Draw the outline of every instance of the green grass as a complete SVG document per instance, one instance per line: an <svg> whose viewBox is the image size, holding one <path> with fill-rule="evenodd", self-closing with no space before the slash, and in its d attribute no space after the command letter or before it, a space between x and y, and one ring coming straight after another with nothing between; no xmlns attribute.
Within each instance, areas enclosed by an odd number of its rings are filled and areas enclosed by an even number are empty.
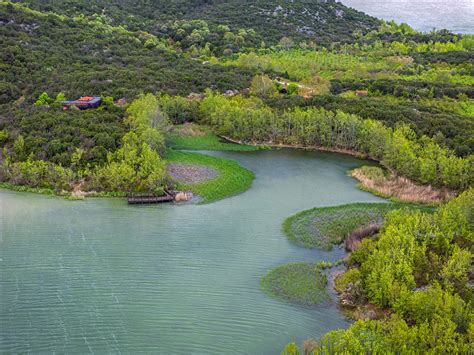
<svg viewBox="0 0 474 355"><path fill-rule="evenodd" d="M202 154L169 150L165 159L172 163L176 163L194 165L200 165L210 167L216 170L219 174L216 178L196 184L190 184L178 183L177 188L183 190L191 190L194 194L199 195L202 199L199 203L208 203L241 193L247 190L251 185L254 178L254 173L240 166L236 161L227 159L214 157Z"/></svg>
<svg viewBox="0 0 474 355"><path fill-rule="evenodd" d="M16 191L21 192L37 193L40 194L50 195L65 196L69 194L67 193L62 193L58 192L53 189L45 188L40 188L32 187L24 185L17 185L5 182L1 183L0 184L0 188Z"/></svg>
<svg viewBox="0 0 474 355"><path fill-rule="evenodd" d="M264 291L273 296L294 303L307 306L313 306L330 299L326 289L327 282L327 278L322 269L318 264L300 262L286 264L276 267L263 276L261 280L261 284Z"/></svg>
<svg viewBox="0 0 474 355"><path fill-rule="evenodd" d="M317 248L325 250L331 250L333 245L341 244L348 234L358 227L365 225L371 222L382 222L385 214L393 210L403 208L415 208L428 210L432 210L432 208L424 206L402 203L355 203L345 205L330 207L314 208L300 212L286 219L283 224L283 230L289 240L308 248Z"/></svg>
<svg viewBox="0 0 474 355"><path fill-rule="evenodd" d="M185 135L177 133L172 133L169 138L169 146L174 149L179 150L209 150L232 151L254 151L259 149L259 147L250 145L230 143L227 143L217 136L203 127L199 126L199 129L203 130L204 135Z"/></svg>
<svg viewBox="0 0 474 355"><path fill-rule="evenodd" d="M82 200L85 198L77 197L73 196L71 192L67 191L57 191L53 189L47 188L42 188L32 187L24 185L17 185L5 182L0 183L0 188L6 189L19 192L24 192L41 194L46 195L51 195L63 197L68 200ZM126 197L128 192L107 192L98 192L88 193L87 197Z"/></svg>

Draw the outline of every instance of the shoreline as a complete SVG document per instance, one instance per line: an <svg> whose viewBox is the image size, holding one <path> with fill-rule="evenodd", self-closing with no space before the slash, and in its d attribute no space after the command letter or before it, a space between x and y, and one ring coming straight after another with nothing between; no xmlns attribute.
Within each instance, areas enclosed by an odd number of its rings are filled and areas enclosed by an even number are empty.
<svg viewBox="0 0 474 355"><path fill-rule="evenodd" d="M181 181L174 179L170 173L164 181L168 184L169 189L183 192L190 191L199 198L198 204L203 204L212 202L239 194L245 192L251 187L254 177L254 173L240 165L237 161L227 158L213 156L196 152L173 151L168 153L167 160L170 166L192 167L192 176L186 176L196 178L195 174L201 172L205 173L202 180L196 181ZM6 182L0 184L0 189L21 192L26 192L59 197L69 200L83 200L87 198L100 198L105 197L124 198L128 196L130 192L124 191L109 192L85 191L81 189L82 185L81 181L75 181L71 187L71 191L63 190L59 191L53 189L32 187L25 185L17 185ZM186 175L191 175L188 171Z"/></svg>
<svg viewBox="0 0 474 355"><path fill-rule="evenodd" d="M335 148L330 148L322 146L309 146L271 143L259 143L255 142L247 143L224 136L220 137L234 144L247 145L251 145L265 150L265 147L276 148L284 148L302 150L308 151L325 152L347 155L373 163L376 163L378 168L387 170L393 178L392 180L387 180L386 184L378 187L376 183L368 177L361 178L357 173L362 167L357 168L347 171L347 175L358 181L357 187L361 190L382 198L387 199L393 202L410 203L417 203L427 205L437 205L448 201L456 196L457 192L452 190L435 188L430 185L425 185L419 184L403 176L398 175L394 170L387 167L381 162L357 151ZM399 184L398 189L407 191L400 195L397 191L393 191L385 185L391 185L395 178ZM421 192L423 194L433 194L437 195L436 197L424 198L415 195Z"/></svg>
<svg viewBox="0 0 474 355"><path fill-rule="evenodd" d="M265 149L266 147L275 148L282 148L297 149L311 151L317 151L335 153L347 155L377 163L380 164L382 163L362 153L356 151L336 148L331 148L320 146L308 146L300 145L280 144L268 142L253 142L247 143L237 140L231 138L226 136L218 136L234 144L244 145L248 145Z"/></svg>
<svg viewBox="0 0 474 355"><path fill-rule="evenodd" d="M33 187L26 185L17 185L7 182L2 182L0 185L0 189L2 189L19 192L24 192L61 197L68 200L74 201L79 200L83 200L87 198L124 198L127 196L127 192L121 191L114 192L80 191L74 189L75 184L72 191L57 191L53 189ZM327 152L352 156L360 159L364 159L372 162L379 163L375 160L355 151L340 149L335 149L323 147L307 146L283 144L267 143L258 143L254 142L250 143L244 143L226 136L218 136L232 144L244 145L248 145L262 149L269 147L272 149L285 148L300 150L315 151Z"/></svg>

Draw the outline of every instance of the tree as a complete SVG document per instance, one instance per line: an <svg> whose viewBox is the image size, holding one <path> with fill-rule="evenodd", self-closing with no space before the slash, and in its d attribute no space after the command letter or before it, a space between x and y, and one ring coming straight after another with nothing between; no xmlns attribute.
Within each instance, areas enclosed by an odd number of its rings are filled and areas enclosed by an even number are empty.
<svg viewBox="0 0 474 355"><path fill-rule="evenodd" d="M287 50L291 49L294 45L294 41L291 38L287 37L282 37L280 41L279 40L279 45L286 50Z"/></svg>
<svg viewBox="0 0 474 355"><path fill-rule="evenodd" d="M300 352L298 346L295 344L297 343L288 343L282 353L282 355L300 355Z"/></svg>
<svg viewBox="0 0 474 355"><path fill-rule="evenodd" d="M13 152L15 153L17 160L22 160L26 158L26 150L25 143L24 139L22 135L19 135L15 140L13 146Z"/></svg>
<svg viewBox="0 0 474 355"><path fill-rule="evenodd" d="M277 93L277 89L275 83L266 75L256 75L252 80L250 89L253 94L260 97L270 97L276 94Z"/></svg>
<svg viewBox="0 0 474 355"><path fill-rule="evenodd" d="M46 92L44 92L41 94L40 95L35 103L36 106L47 106L53 101Z"/></svg>
<svg viewBox="0 0 474 355"><path fill-rule="evenodd" d="M54 101L55 104L61 104L61 102L66 100L66 97L64 93L63 92L59 92L61 93L58 93Z"/></svg>

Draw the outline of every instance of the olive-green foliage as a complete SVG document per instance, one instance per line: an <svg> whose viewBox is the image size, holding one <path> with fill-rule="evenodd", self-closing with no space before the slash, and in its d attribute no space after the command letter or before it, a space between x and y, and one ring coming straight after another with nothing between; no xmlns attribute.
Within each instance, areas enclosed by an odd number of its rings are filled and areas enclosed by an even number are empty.
<svg viewBox="0 0 474 355"><path fill-rule="evenodd" d="M166 157L167 161L174 163L178 163L194 165L201 165L210 167L214 169L218 172L218 176L213 179L196 184L189 185L180 183L176 188L184 190L190 190L202 198L201 203L208 203L241 193L248 189L251 185L255 175L250 171L240 166L237 162L232 160L214 157L202 154L177 151L168 151Z"/></svg>
<svg viewBox="0 0 474 355"><path fill-rule="evenodd" d="M361 269L365 283L365 287L369 300L380 306L385 307L394 304L402 292L413 289L416 285L414 271L415 260L421 256L424 252L424 246L417 243L415 239L416 234L429 232L432 216L418 212L399 212L389 215L386 220L384 231L381 235L376 245L376 248L365 262L362 263Z"/></svg>
<svg viewBox="0 0 474 355"><path fill-rule="evenodd" d="M409 326L406 321L395 316L386 321L362 320L357 322L346 331L342 330L331 331L323 336L314 352L316 354L339 353L381 353L388 354L429 353L433 354L446 353L467 353L470 347L466 336L456 331L456 325L446 317L435 316L432 321L427 321L415 326Z"/></svg>
<svg viewBox="0 0 474 355"><path fill-rule="evenodd" d="M227 64L279 75L301 83L315 96L308 99L287 96L273 97L271 101L273 107L320 106L333 111L340 110L367 118L380 120L392 127L400 121L414 124L417 133L435 137L455 150L459 155L466 155L474 151L474 123L467 118L473 116L470 109L474 96L472 73L474 63L472 59L474 36L451 36L432 33L430 39L410 40L411 34L405 32L398 38L387 37L386 29L379 29L380 38L369 44L359 37L357 44L334 44L329 51L327 48L309 48L280 51L260 50L242 54L226 61ZM331 95L322 95L330 90L321 90L322 79L330 81ZM369 97L356 97L354 90L367 90ZM451 60L459 55L465 60Z"/></svg>
<svg viewBox="0 0 474 355"><path fill-rule="evenodd" d="M211 51L216 54L221 54L225 48L235 52L245 48L260 46L262 41L269 45L277 45L284 36L298 41L315 38L321 43L328 44L334 41L353 41L352 32L357 29L365 33L381 24L381 21L336 2L329 4L322 1L301 0L293 2L278 0L261 0L257 3L250 0L211 1L207 0L175 0L171 1L159 0L138 3L133 0L122 0L118 3L105 0L57 0L53 3L39 0L27 0L26 3L35 8L45 11L54 11L72 16L82 13L88 18L95 18L114 25L121 25L132 31L145 31L178 43L181 49L191 52ZM275 11L280 5L282 10ZM154 42L150 39L150 46ZM106 12L101 11L105 8Z"/></svg>
<svg viewBox="0 0 474 355"><path fill-rule="evenodd" d="M108 153L107 164L99 168L94 172L91 184L93 188L108 191L156 192L164 182L165 174L165 162L160 158L159 151L163 152L165 148L165 139L163 133L167 130L168 122L166 117L161 113L156 96L149 94L140 96L130 104L127 110L128 115L125 122L131 127L131 131L124 135L122 145L115 153Z"/></svg>
<svg viewBox="0 0 474 355"><path fill-rule="evenodd" d="M70 190L74 175L72 170L41 160L34 160L30 157L24 161L14 162L8 157L0 167L0 181L4 182L8 182L14 185L25 185L33 188L48 189L59 191L66 190Z"/></svg>
<svg viewBox="0 0 474 355"><path fill-rule="evenodd" d="M313 306L328 300L329 297L326 291L327 278L319 265L306 263L292 263L279 266L273 269L263 276L261 280L262 288L267 292L279 298L295 303L307 306Z"/></svg>
<svg viewBox="0 0 474 355"><path fill-rule="evenodd" d="M228 60L229 64L256 69L266 72L279 72L288 76L290 80L298 81L309 84L313 78L321 76L327 79L350 80L358 81L370 79L420 81L447 83L465 85L472 85L474 81L470 73L473 65L469 60L461 64L447 63L430 63L425 66L415 62L408 55L415 51L424 50L428 52L434 52L439 49L413 42L409 45L413 48L403 49L399 47L405 44L396 41L384 42L380 41L370 46L362 46L358 43L351 45L344 44L331 50L324 48L318 50L300 49L267 52L261 51L257 54L254 52L242 54L236 59ZM472 52L473 48L464 45L473 36L467 36L461 40L454 40L450 43L438 43L433 46L447 44L446 51L459 49L468 52Z"/></svg>
<svg viewBox="0 0 474 355"><path fill-rule="evenodd" d="M125 121L131 128L134 131L139 135L141 140L149 145L152 149L161 153L164 153L165 149L165 135L169 129L169 121L167 115L161 111L157 97L154 95L149 93L139 95L138 98L133 101L127 109L128 116Z"/></svg>
<svg viewBox="0 0 474 355"><path fill-rule="evenodd" d="M277 88L275 83L266 75L256 75L252 80L250 88L251 92L255 95L259 97L269 97L273 96L277 94Z"/></svg>
<svg viewBox="0 0 474 355"><path fill-rule="evenodd" d="M300 352L296 343L288 343L282 353L282 355L300 355Z"/></svg>
<svg viewBox="0 0 474 355"><path fill-rule="evenodd" d="M90 188L108 191L153 192L164 182L165 174L165 162L161 160L158 152L140 138L133 130L125 135L122 147L115 152L109 154L107 164L99 168L94 172Z"/></svg>
<svg viewBox="0 0 474 355"><path fill-rule="evenodd" d="M245 98L238 96L231 99L209 93L200 106L204 122L214 127L218 133L246 141L281 143L295 145L323 147L338 150L347 150L359 152L383 163L403 175L423 184L427 184L454 189L465 189L473 184L473 165L474 156L463 158L458 157L451 151L437 144L435 140L425 136L419 137L407 126L402 126L392 129L385 127L381 122L369 119L365 120L353 114L347 114L341 111L333 112L315 108L302 109L297 108L280 113L274 111L257 98Z"/></svg>
<svg viewBox="0 0 474 355"><path fill-rule="evenodd" d="M0 143L3 144L6 142L9 137L9 134L7 130L5 128L4 130L0 130Z"/></svg>
<svg viewBox="0 0 474 355"><path fill-rule="evenodd" d="M59 105L52 103L49 109L33 106L16 110L13 116L7 116L0 120L0 127L8 128L8 136L2 143L9 151L11 156L18 160L22 161L31 155L36 159L45 160L68 167L72 164L72 155L76 149L81 149L83 153L76 167L85 168L88 164L94 166L105 162L107 158L107 151L115 151L120 145L121 140L126 131L123 121L124 111L117 107L98 110L72 110L62 111Z"/></svg>
<svg viewBox="0 0 474 355"><path fill-rule="evenodd" d="M189 99L179 96L174 96L164 95L159 98L159 103L160 107L170 120L173 124L177 125L182 124L186 122L193 122L199 120L199 102L196 100Z"/></svg>
<svg viewBox="0 0 474 355"><path fill-rule="evenodd" d="M341 292L346 289L349 283L352 283L357 281L360 280L360 272L358 268L350 268L350 269L343 273L338 277L335 280L335 286L334 286L336 291Z"/></svg>
<svg viewBox="0 0 474 355"><path fill-rule="evenodd" d="M410 124L419 135L427 135L435 138L437 142L444 144L455 150L458 155L465 156L474 151L474 123L470 118L474 114L471 107L474 101L466 97L462 88L444 84L444 89L436 83L377 80L375 81L359 81L352 85L347 85L343 90L355 90L364 89L373 90L374 94L367 97L336 95L340 92L333 90L340 84L336 81L332 81L333 95L319 95L309 99L293 96L280 96L266 101L271 106L278 109L286 109L297 106L302 107L319 106L331 111L341 110L347 113L356 114L365 119L373 119L381 121L389 127L395 127L401 122ZM427 91L434 90L435 98L425 97L416 93L423 90ZM400 92L414 92L400 97L393 96L396 87ZM444 95L449 95L454 98L448 98ZM439 91L439 95L435 94Z"/></svg>
<svg viewBox="0 0 474 355"><path fill-rule="evenodd" d="M0 27L0 36L3 40L1 56L4 68L0 88L0 104L7 104L1 111L10 110L9 106L23 95L27 102L32 104L42 92L53 93L64 92L67 97L77 98L83 95L94 95L111 96L116 99L124 97L132 99L141 92L163 92L186 95L192 92L198 92L212 86L222 90L247 87L253 75L251 71L217 65L206 65L178 54L175 49L168 44L167 40L145 31L131 30L125 29L120 23L111 24L107 17L102 15L103 10L92 6L89 2L79 10L68 15L56 15L53 10L61 8L58 2L44 12L30 10L22 3L1 2L0 7L0 17L5 24ZM94 8L99 14L87 17L81 12ZM112 6L110 2L106 2L106 7Z"/></svg>
<svg viewBox="0 0 474 355"><path fill-rule="evenodd" d="M344 241L348 234L357 228L372 223L381 223L385 214L393 210L403 208L422 208L419 206L406 204L392 203L355 203L341 206L315 208L300 212L286 219L283 224L283 229L289 240L310 248L319 248L327 250L331 250L333 245L338 244Z"/></svg>
<svg viewBox="0 0 474 355"><path fill-rule="evenodd" d="M55 195L62 194L62 192L60 191L49 188L44 188L32 187L25 185L16 185L11 183L5 182L0 182L0 188L21 192L37 193L45 195Z"/></svg>
<svg viewBox="0 0 474 355"><path fill-rule="evenodd" d="M471 276L473 232L474 190L470 189L440 208L434 214L428 214L418 210L400 210L391 212L386 216L384 227L377 240L364 239L360 248L352 254L347 262L352 268L336 280L336 288L344 293L349 283L361 285L363 295L373 304L386 308L391 314L391 318L379 320L360 320L345 330L337 330L327 333L320 339L314 352L321 353L468 353L472 346L474 323L473 293L469 280Z"/></svg>

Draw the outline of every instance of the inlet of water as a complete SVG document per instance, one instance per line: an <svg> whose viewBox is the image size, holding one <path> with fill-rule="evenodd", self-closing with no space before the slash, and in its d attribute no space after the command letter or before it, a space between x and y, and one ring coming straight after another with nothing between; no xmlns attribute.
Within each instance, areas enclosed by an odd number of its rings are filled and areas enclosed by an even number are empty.
<svg viewBox="0 0 474 355"><path fill-rule="evenodd" d="M181 204L129 206L121 199L87 199L83 201L69 201L54 197L6 191L0 191L0 352L137 353L238 353L271 354L280 353L286 343L320 335L332 329L346 327L348 323L339 312L334 301L315 308L306 308L275 300L261 291L259 283L260 277L271 268L290 261L338 260L344 253L337 247L331 252L305 249L288 243L281 231L281 223L288 216L303 209L361 201L381 200L357 189L355 181L346 175L347 170L364 164L361 160L339 154L282 150L273 150L247 153L214 152L209 154L233 158L257 174L251 189L240 195L207 205Z"/></svg>

